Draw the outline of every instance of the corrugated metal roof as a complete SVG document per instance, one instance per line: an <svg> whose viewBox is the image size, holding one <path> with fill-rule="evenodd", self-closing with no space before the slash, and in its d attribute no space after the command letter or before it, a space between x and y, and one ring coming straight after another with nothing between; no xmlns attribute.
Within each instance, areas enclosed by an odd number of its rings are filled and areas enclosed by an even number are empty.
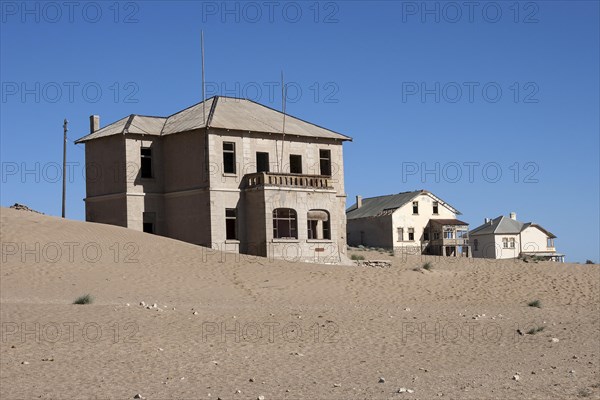
<svg viewBox="0 0 600 400"><path fill-rule="evenodd" d="M491 223L484 224L472 230L469 234L475 234L479 235L486 234L516 234L520 233L523 227L523 223L503 216L499 216L491 221Z"/></svg>
<svg viewBox="0 0 600 400"><path fill-rule="evenodd" d="M353 205L346 210L348 220L353 219L369 217L375 217L392 214L397 208L401 207L411 201L420 194L427 194L435 200L448 207L457 214L461 213L453 207L431 193L425 190L417 190L419 191L406 192L390 195L379 196L371 198L366 198L362 200L362 206L358 209L356 204Z"/></svg>
<svg viewBox="0 0 600 400"><path fill-rule="evenodd" d="M203 128L206 126L204 119L204 106L202 102L174 114L168 117L161 134L165 135L193 130ZM206 100L206 119L209 120L212 106L216 99L216 97L212 97Z"/></svg>
<svg viewBox="0 0 600 400"><path fill-rule="evenodd" d="M75 141L76 144L95 139L120 134L124 134L128 133L148 135L160 135L160 132L167 118L159 117L155 117L136 115L132 114L102 128Z"/></svg>
<svg viewBox="0 0 600 400"><path fill-rule="evenodd" d="M556 236L539 225L531 222L523 223L504 216L500 216L490 221L490 223L485 223L471 230L469 234L472 235L499 234L518 234L530 226L538 228L552 238L556 238Z"/></svg>
<svg viewBox="0 0 600 400"><path fill-rule="evenodd" d="M423 192L421 191L414 191L412 192L405 192L392 195L379 196L377 197L363 199L361 207L357 208L355 204L347 210L347 220L360 218L380 216L385 214L389 211L392 211L406 204Z"/></svg>
<svg viewBox="0 0 600 400"><path fill-rule="evenodd" d="M219 96L215 96L206 100L206 117L209 127L233 130L283 134L283 113L250 100ZM152 135L168 135L203 128L207 125L204 119L204 107L202 102L165 118L133 115L126 117L91 134L78 139L75 143L79 143L98 138L123 133L136 133ZM285 119L285 134L292 136L327 138L341 140L353 140L349 137L341 134L286 114Z"/></svg>
<svg viewBox="0 0 600 400"><path fill-rule="evenodd" d="M75 141L76 144L90 140L99 138L118 134L122 134L126 124L130 117L131 116L127 116L90 134L83 137Z"/></svg>
<svg viewBox="0 0 600 400"><path fill-rule="evenodd" d="M129 133L149 135L159 135L161 130L165 124L166 118L160 117L151 117L135 115L129 121L128 125L126 126L125 133Z"/></svg>
<svg viewBox="0 0 600 400"><path fill-rule="evenodd" d="M456 219L430 219L430 222L434 222L441 225L469 225L469 224L463 221Z"/></svg>

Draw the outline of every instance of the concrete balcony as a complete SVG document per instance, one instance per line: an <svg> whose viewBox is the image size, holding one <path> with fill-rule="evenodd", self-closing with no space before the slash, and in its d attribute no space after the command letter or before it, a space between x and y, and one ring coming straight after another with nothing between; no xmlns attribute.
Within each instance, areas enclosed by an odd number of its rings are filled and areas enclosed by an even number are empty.
<svg viewBox="0 0 600 400"><path fill-rule="evenodd" d="M328 176L282 173L260 172L258 173L252 173L244 176L244 188L269 187L282 187L306 189L316 189L333 190L333 183L331 177Z"/></svg>

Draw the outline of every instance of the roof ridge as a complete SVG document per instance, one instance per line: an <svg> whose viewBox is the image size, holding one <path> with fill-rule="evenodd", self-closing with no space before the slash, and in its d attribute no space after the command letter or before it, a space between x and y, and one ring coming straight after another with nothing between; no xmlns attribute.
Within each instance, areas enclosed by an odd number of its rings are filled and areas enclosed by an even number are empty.
<svg viewBox="0 0 600 400"><path fill-rule="evenodd" d="M207 129L209 128L215 113L217 104L220 96L213 96L214 98L211 104L211 108L209 111L209 115L206 121L204 121L205 123L205 128Z"/></svg>
<svg viewBox="0 0 600 400"><path fill-rule="evenodd" d="M132 122L136 115L134 114L130 114L128 119L123 129L122 134L129 133L129 127L131 126Z"/></svg>
<svg viewBox="0 0 600 400"><path fill-rule="evenodd" d="M196 106L201 104L205 101L208 101L216 97L219 97L216 95L209 97L209 98L199 102L191 105L183 109L171 114L166 117L167 119L173 116L182 112L190 109Z"/></svg>
<svg viewBox="0 0 600 400"><path fill-rule="evenodd" d="M138 114L132 114L139 117L148 118L157 118L166 119L169 117L159 116L146 115Z"/></svg>
<svg viewBox="0 0 600 400"><path fill-rule="evenodd" d="M332 130L324 127L320 125L310 122L300 118L288 113L285 113L286 117L290 117L303 122L317 127L336 134L342 136L348 140L352 142L352 138L348 136ZM279 113L284 114L283 112L276 109L257 102L253 100L249 99L241 99L250 102Z"/></svg>
<svg viewBox="0 0 600 400"><path fill-rule="evenodd" d="M393 194L382 195L370 197L363 198L363 201L366 200L378 198L383 197L396 196L396 195L412 193L419 192L419 193L422 191L418 190L414 190L416 191L411 191L401 192Z"/></svg>

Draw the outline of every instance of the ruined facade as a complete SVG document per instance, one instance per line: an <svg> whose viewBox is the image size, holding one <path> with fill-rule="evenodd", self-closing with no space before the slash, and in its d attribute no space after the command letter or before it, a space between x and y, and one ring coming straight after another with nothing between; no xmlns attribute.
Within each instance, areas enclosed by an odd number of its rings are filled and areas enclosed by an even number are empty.
<svg viewBox="0 0 600 400"><path fill-rule="evenodd" d="M342 145L349 137L290 116L249 100L217 96L167 117L131 115L100 129L98 116L90 117L91 133L75 142L85 144L86 162L86 221L116 225L160 235L207 247L232 252L301 261L328 263L345 263L346 235L344 176Z"/></svg>

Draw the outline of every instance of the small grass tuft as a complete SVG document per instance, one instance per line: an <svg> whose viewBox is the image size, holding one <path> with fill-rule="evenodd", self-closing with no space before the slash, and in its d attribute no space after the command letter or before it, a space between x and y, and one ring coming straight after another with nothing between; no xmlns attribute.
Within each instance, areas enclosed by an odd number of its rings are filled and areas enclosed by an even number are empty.
<svg viewBox="0 0 600 400"><path fill-rule="evenodd" d="M90 294L86 294L79 297L72 303L74 304L81 305L90 304L93 302L93 298Z"/></svg>
<svg viewBox="0 0 600 400"><path fill-rule="evenodd" d="M431 262L427 262L423 264L422 268L428 271L431 271L433 268L433 266Z"/></svg>
<svg viewBox="0 0 600 400"><path fill-rule="evenodd" d="M350 260L356 260L354 261L363 260L366 258L362 255L360 255L352 254L350 258L352 259Z"/></svg>
<svg viewBox="0 0 600 400"><path fill-rule="evenodd" d="M545 327L543 326L538 326L540 327L533 328L528 331L527 330L527 334L531 335L535 335L536 333L544 331Z"/></svg>
<svg viewBox="0 0 600 400"><path fill-rule="evenodd" d="M590 396L591 396L592 392L585 388L581 388L578 392L578 397L582 397L586 398Z"/></svg>
<svg viewBox="0 0 600 400"><path fill-rule="evenodd" d="M540 308L542 307L541 304L540 300L535 300L528 303L529 308L530 307Z"/></svg>

